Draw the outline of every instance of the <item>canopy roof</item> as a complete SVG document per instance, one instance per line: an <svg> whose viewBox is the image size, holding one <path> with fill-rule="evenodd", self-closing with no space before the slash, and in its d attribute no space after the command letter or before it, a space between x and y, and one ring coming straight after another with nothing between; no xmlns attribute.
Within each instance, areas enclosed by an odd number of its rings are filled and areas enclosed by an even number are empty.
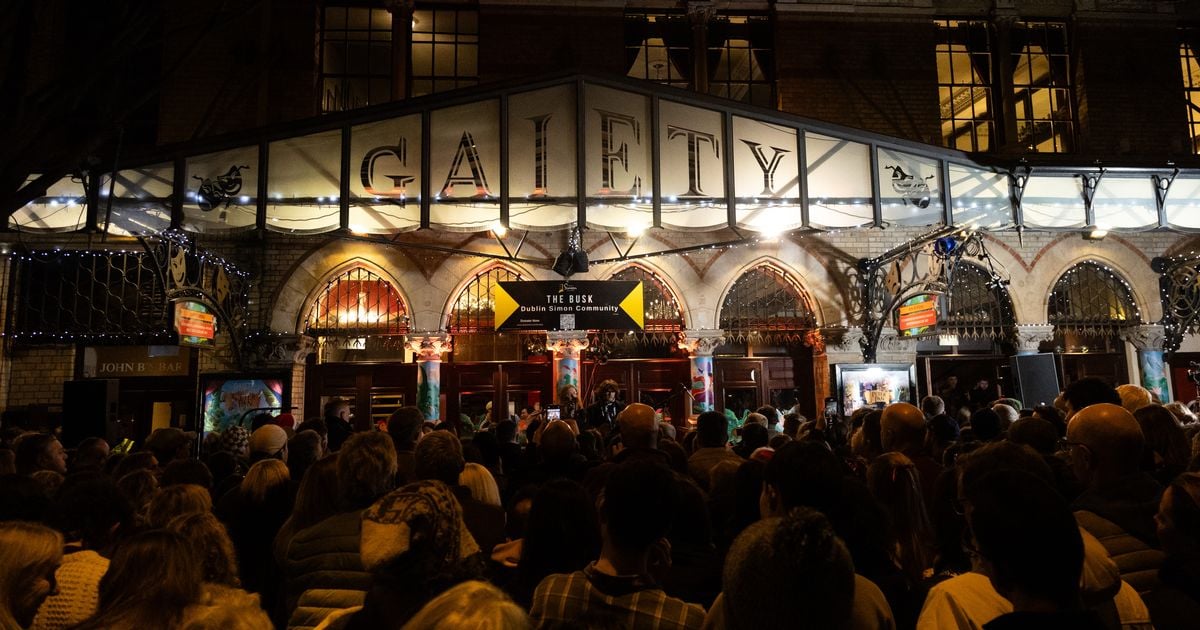
<svg viewBox="0 0 1200 630"><path fill-rule="evenodd" d="M773 234L802 229L950 225L996 230L1016 228L1075 230L1094 227L1122 232L1153 229L1200 230L1200 169L1070 166L984 165L967 153L893 138L700 95L649 82L571 75L522 84L476 88L373 107L163 149L96 180L93 195L68 177L9 218L8 230L62 232L106 227L113 234L147 234L174 226L200 234L255 229L308 234L341 230L365 234L392 234L424 227L446 231L478 232L501 226L531 230L560 230L574 225L607 231L740 229ZM95 213L85 211L91 197Z"/></svg>

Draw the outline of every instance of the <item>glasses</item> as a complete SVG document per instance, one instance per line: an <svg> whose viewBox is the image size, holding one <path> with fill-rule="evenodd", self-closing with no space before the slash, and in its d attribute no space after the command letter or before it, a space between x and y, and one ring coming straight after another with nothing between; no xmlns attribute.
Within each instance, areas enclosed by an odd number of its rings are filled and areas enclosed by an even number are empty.
<svg viewBox="0 0 1200 630"><path fill-rule="evenodd" d="M1065 438L1062 438L1057 441L1058 450L1063 451L1069 451L1073 447L1078 447L1088 449L1086 444L1079 442L1070 441Z"/></svg>

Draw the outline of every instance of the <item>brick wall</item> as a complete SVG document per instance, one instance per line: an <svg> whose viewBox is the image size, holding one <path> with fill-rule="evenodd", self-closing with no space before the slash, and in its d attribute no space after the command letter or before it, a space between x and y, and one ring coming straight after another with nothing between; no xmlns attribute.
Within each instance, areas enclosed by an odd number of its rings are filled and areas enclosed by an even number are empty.
<svg viewBox="0 0 1200 630"><path fill-rule="evenodd" d="M75 350L74 346L38 346L13 349L8 356L12 366L8 381L8 396L6 408L13 408L28 405L62 405L63 383L74 378Z"/></svg>

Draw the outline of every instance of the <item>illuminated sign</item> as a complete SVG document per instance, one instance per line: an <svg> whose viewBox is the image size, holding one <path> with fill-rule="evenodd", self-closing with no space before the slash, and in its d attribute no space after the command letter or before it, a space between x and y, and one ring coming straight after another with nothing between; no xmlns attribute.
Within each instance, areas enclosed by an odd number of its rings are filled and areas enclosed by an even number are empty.
<svg viewBox="0 0 1200 630"><path fill-rule="evenodd" d="M922 294L906 300L898 309L898 322L897 327L900 331L902 336L909 337L917 336L931 331L936 325L938 317L937 304L937 296L932 294Z"/></svg>
<svg viewBox="0 0 1200 630"><path fill-rule="evenodd" d="M178 334L180 345L210 348L215 346L216 325L215 316L209 308L201 303L193 301L180 301L175 304L175 316L174 320L175 330Z"/></svg>
<svg viewBox="0 0 1200 630"><path fill-rule="evenodd" d="M642 330L644 325L643 284L636 281L519 281L499 283L495 291L495 326L497 330Z"/></svg>

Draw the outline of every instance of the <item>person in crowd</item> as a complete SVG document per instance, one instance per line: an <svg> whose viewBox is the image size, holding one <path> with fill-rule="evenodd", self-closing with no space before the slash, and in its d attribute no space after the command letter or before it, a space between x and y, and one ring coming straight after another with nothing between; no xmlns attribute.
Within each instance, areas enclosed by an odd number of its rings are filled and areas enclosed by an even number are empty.
<svg viewBox="0 0 1200 630"><path fill-rule="evenodd" d="M288 457L288 436L282 428L274 424L267 423L254 430L250 437L249 461L252 465L257 462L267 459L278 459L286 464Z"/></svg>
<svg viewBox="0 0 1200 630"><path fill-rule="evenodd" d="M929 419L926 429L926 449L933 461L944 467L948 465L944 460L944 455L959 439L961 430L957 423L949 416L945 414L939 414Z"/></svg>
<svg viewBox="0 0 1200 630"><path fill-rule="evenodd" d="M952 417L955 417L960 409L966 405L966 395L959 383L957 375L951 374L945 377L942 387L937 392L938 396L943 400L946 406L946 413Z"/></svg>
<svg viewBox="0 0 1200 630"><path fill-rule="evenodd" d="M38 470L29 477L41 490L44 495L51 498L58 490L65 478L63 474L52 470Z"/></svg>
<svg viewBox="0 0 1200 630"><path fill-rule="evenodd" d="M292 511L296 488L291 482L289 470L284 462L278 459L268 458L259 461L252 466L239 487L227 493L218 506L217 514L226 525L236 552L242 585L247 591L260 594L265 609L275 610L281 595L282 570L274 559L273 542L282 526ZM270 429L283 430L274 425L266 425L258 430Z"/></svg>
<svg viewBox="0 0 1200 630"><path fill-rule="evenodd" d="M416 480L414 451L425 421L421 412L416 406L404 406L393 412L387 420L387 432L392 439L397 452L398 472L397 487L403 486Z"/></svg>
<svg viewBox="0 0 1200 630"><path fill-rule="evenodd" d="M782 416L776 407L769 405L763 405L754 411L763 417L765 421L764 425L768 432L769 438L774 436L780 432L780 425L782 420Z"/></svg>
<svg viewBox="0 0 1200 630"><path fill-rule="evenodd" d="M258 413L252 416L251 421L250 430L252 434L263 426L270 424L274 424L275 419L271 414L263 412L264 413Z"/></svg>
<svg viewBox="0 0 1200 630"><path fill-rule="evenodd" d="M200 486L211 492L213 491L213 476L207 465L195 459L175 459L163 468L160 480L160 486L165 487L174 485L191 484Z"/></svg>
<svg viewBox="0 0 1200 630"><path fill-rule="evenodd" d="M1157 535L1166 557L1158 574L1160 584L1144 597L1157 630L1171 630L1195 627L1200 617L1200 473L1185 473L1173 481L1163 493L1156 518Z"/></svg>
<svg viewBox="0 0 1200 630"><path fill-rule="evenodd" d="M988 443L1003 440L1005 427L1001 418L992 408L986 407L975 411L971 415L969 424L963 433L969 433L970 440Z"/></svg>
<svg viewBox="0 0 1200 630"><path fill-rule="evenodd" d="M925 503L931 502L937 477L941 472L941 464L925 453L926 434L925 417L921 410L909 403L899 402L888 405L883 411L881 418L881 444L884 452L900 452L914 465L917 473L916 477Z"/></svg>
<svg viewBox="0 0 1200 630"><path fill-rule="evenodd" d="M583 569L569 574L554 574L545 578L534 591L531 619L536 626L569 623L618 624L633 628L687 629L701 627L705 614L703 608L666 595L658 586L660 577L666 569L670 551L666 540L679 500L679 490L672 473L666 468L647 461L630 461L616 466L607 477L599 509L601 520L602 545L598 559Z"/></svg>
<svg viewBox="0 0 1200 630"><path fill-rule="evenodd" d="M503 472L510 477L519 471L524 467L524 453L521 447L517 442L518 438L518 424L510 420L503 420L496 424L495 432L498 445L499 455Z"/></svg>
<svg viewBox="0 0 1200 630"><path fill-rule="evenodd" d="M619 387L614 380L604 380L595 387L593 394L594 402L586 410L585 415L588 428L598 428L605 433L610 431L619 414L625 405L618 401Z"/></svg>
<svg viewBox="0 0 1200 630"><path fill-rule="evenodd" d="M129 473L139 470L148 470L157 477L161 471L158 460L152 452L146 451L138 451L124 456L115 467L112 474L113 478L119 480Z"/></svg>
<svg viewBox="0 0 1200 630"><path fill-rule="evenodd" d="M147 525L149 507L151 502L160 490L158 480L152 472L143 468L129 473L118 479L117 486L122 495L129 504L133 519L133 526L138 529Z"/></svg>
<svg viewBox="0 0 1200 630"><path fill-rule="evenodd" d="M478 580L470 580L451 588L429 602L403 626L402 630L458 630L463 629L526 630L530 627L528 617L525 612L496 587Z"/></svg>
<svg viewBox="0 0 1200 630"><path fill-rule="evenodd" d="M324 455L320 435L311 429L295 433L288 442L287 448L288 454L287 465L289 469L290 477L293 481L300 482L309 468Z"/></svg>
<svg viewBox="0 0 1200 630"><path fill-rule="evenodd" d="M599 554L601 543L599 520L594 503L581 485L571 480L560 479L546 482L533 495L519 551L519 558L514 576L508 585L508 593L526 609L530 606L534 590L543 579L552 574L576 572L583 569Z"/></svg>
<svg viewBox="0 0 1200 630"><path fill-rule="evenodd" d="M152 628L176 628L183 617L186 609L200 601L202 596L203 566L192 544L178 533L160 529L137 534L123 542L117 549L99 587L99 608L95 614L72 630L146 630Z"/></svg>
<svg viewBox="0 0 1200 630"><path fill-rule="evenodd" d="M29 434L21 437L16 449L16 464L17 474L31 476L39 470L48 470L63 474L67 474L67 452L57 438L50 434Z"/></svg>
<svg viewBox="0 0 1200 630"><path fill-rule="evenodd" d="M186 459L191 456L196 445L197 436L196 432L186 432L176 427L165 427L154 430L146 440L144 444L144 449L154 453L160 467L164 466L177 459Z"/></svg>
<svg viewBox="0 0 1200 630"><path fill-rule="evenodd" d="M71 473L86 472L97 472L102 471L110 453L109 444L101 437L89 437L79 442L69 461L69 469Z"/></svg>
<svg viewBox="0 0 1200 630"><path fill-rule="evenodd" d="M351 422L351 414L349 402L343 399L335 398L326 403L324 410L324 418L328 431L328 450L335 452L339 450L345 442L354 432L354 428Z"/></svg>
<svg viewBox="0 0 1200 630"><path fill-rule="evenodd" d="M296 424L295 417L290 413L281 413L278 415L273 417L272 422L276 425L285 430L289 438L294 437L296 430Z"/></svg>
<svg viewBox="0 0 1200 630"><path fill-rule="evenodd" d="M560 417L564 420L583 420L583 416L584 408L576 385L568 383L560 387L559 394Z"/></svg>
<svg viewBox="0 0 1200 630"><path fill-rule="evenodd" d="M716 547L711 515L706 496L695 482L682 473L677 473L676 484L680 492L680 501L676 516L666 537L670 547L670 560L668 568L660 580L661 589L670 596L706 607L710 607L720 593L724 550Z"/></svg>
<svg viewBox="0 0 1200 630"><path fill-rule="evenodd" d="M1197 423L1197 417L1186 405L1178 401L1174 401L1163 406L1173 414L1180 425L1185 427Z"/></svg>
<svg viewBox="0 0 1200 630"><path fill-rule="evenodd" d="M0 476L12 475L16 475L16 460L15 453L13 450L5 448L0 448Z"/></svg>
<svg viewBox="0 0 1200 630"><path fill-rule="evenodd" d="M192 512L175 517L168 522L165 529L179 534L192 545L201 561L204 582L236 588L241 586L239 575L237 556L233 544L225 527L213 514L205 512Z"/></svg>
<svg viewBox="0 0 1200 630"><path fill-rule="evenodd" d="M924 502L919 473L912 461L900 452L893 451L884 454L870 464L867 475L868 487L874 497L883 506L889 517L898 543L897 562L915 584L932 572L934 551L932 547L933 533Z"/></svg>
<svg viewBox="0 0 1200 630"><path fill-rule="evenodd" d="M883 452L881 437L881 428L882 412L878 410L865 410L861 417L861 426L851 435L850 444L851 452L856 456L867 462L872 461Z"/></svg>
<svg viewBox="0 0 1200 630"><path fill-rule="evenodd" d="M1068 501L1074 500L1082 490L1080 485L1069 465L1063 458L1057 456L1059 439L1055 425L1036 416L1029 416L1016 421L1009 430L1007 440L1013 443L1028 446L1039 454L1053 473L1053 486Z"/></svg>
<svg viewBox="0 0 1200 630"><path fill-rule="evenodd" d="M306 420L296 427L296 432L299 433L308 430L314 431L320 436L321 444L321 458L329 453L328 437L329 433L328 426L323 418L314 417Z"/></svg>
<svg viewBox="0 0 1200 630"><path fill-rule="evenodd" d="M1153 402L1151 394L1148 390L1141 386L1136 384L1122 384L1115 388L1118 395L1121 401L1120 405L1132 414L1143 408L1152 404Z"/></svg>
<svg viewBox="0 0 1200 630"><path fill-rule="evenodd" d="M483 504L501 508L501 501L499 488L495 479L486 467L477 463L466 463L457 484L469 489L472 499Z"/></svg>
<svg viewBox="0 0 1200 630"><path fill-rule="evenodd" d="M1005 434L1014 422L1019 419L1019 410L1011 405L1000 402L996 402L991 408L997 415L999 419L999 426L1001 434Z"/></svg>
<svg viewBox="0 0 1200 630"><path fill-rule="evenodd" d="M946 414L946 405L944 401L941 397L934 395L927 395L921 401L921 410L927 421L938 415Z"/></svg>
<svg viewBox="0 0 1200 630"><path fill-rule="evenodd" d="M997 398L995 390L991 385L987 378L980 378L976 383L967 393L967 397L968 403L973 410L976 410L989 407L993 401Z"/></svg>
<svg viewBox="0 0 1200 630"><path fill-rule="evenodd" d="M800 427L806 420L803 416L798 413L792 412L784 415L783 426L783 434L794 440L797 439Z"/></svg>
<svg viewBox="0 0 1200 630"><path fill-rule="evenodd" d="M511 487L518 488L532 484L539 484L554 478L566 478L576 480L582 480L588 468L587 462L579 452L577 437L568 422L551 422L539 428L525 455L525 464L508 476L508 481Z"/></svg>
<svg viewBox="0 0 1200 630"><path fill-rule="evenodd" d="M258 598L241 590L228 588L219 589L207 588L201 601L186 608L179 626L180 630L273 630L274 627L270 619L260 606Z"/></svg>
<svg viewBox="0 0 1200 630"><path fill-rule="evenodd" d="M732 449L735 454L745 459L750 459L753 454L759 449L767 447L769 440L769 434L764 424L746 422L741 429L741 441ZM752 416L758 414L749 414Z"/></svg>
<svg viewBox="0 0 1200 630"><path fill-rule="evenodd" d="M288 547L297 532L312 526L338 513L338 502L330 497L336 497L338 492L337 463L337 455L331 455L320 460L312 465L299 485L291 513L276 534L273 545L273 555L278 566L284 567Z"/></svg>
<svg viewBox="0 0 1200 630"><path fill-rule="evenodd" d="M722 413L715 411L701 412L697 419L697 449L688 459L688 472L705 491L711 491L710 470L722 461L740 461L740 457L727 448L728 436L728 422Z"/></svg>
<svg viewBox="0 0 1200 630"><path fill-rule="evenodd" d="M1155 404L1148 404L1135 411L1134 415L1145 439L1145 448L1143 456L1142 468L1163 485L1169 484L1175 477L1186 470L1191 457L1191 448L1186 436L1174 416L1162 406Z"/></svg>
<svg viewBox="0 0 1200 630"><path fill-rule="evenodd" d="M1163 488L1150 476L1140 470L1145 437L1133 415L1117 404L1101 403L1083 408L1075 413L1069 423L1065 445L1073 472L1084 488L1073 504L1079 523L1106 546L1122 569L1121 576L1141 593L1150 589L1162 558L1154 549L1157 545L1154 520Z"/></svg>
<svg viewBox="0 0 1200 630"><path fill-rule="evenodd" d="M1055 407L1051 405L1039 405L1033 409L1032 417L1041 419L1051 423L1054 427L1057 434L1060 438L1065 437L1066 431L1066 423L1062 413Z"/></svg>
<svg viewBox="0 0 1200 630"><path fill-rule="evenodd" d="M332 630L383 630L400 628L428 602L451 587L467 580L482 579L483 560L478 547L464 523L461 507L448 486L440 481L426 480L407 485L384 496L363 512L361 538L361 563L371 574L371 583L362 605L329 615L320 627Z"/></svg>
<svg viewBox="0 0 1200 630"><path fill-rule="evenodd" d="M207 490L199 486L191 484L183 484L163 488L152 498L147 508L146 517L146 523L152 530L165 527L169 521L177 516L193 512L206 513L212 511L212 502L211 497Z"/></svg>
<svg viewBox="0 0 1200 630"><path fill-rule="evenodd" d="M364 593L370 585L370 577L363 567L359 547L362 529L362 511L394 488L397 469L396 451L388 434L377 432L361 432L350 437L339 451L336 459L337 477L337 496L340 512L296 533L287 548L284 567L287 594L285 611L293 611L292 618L313 618L313 610L299 611L296 606L302 593L311 590L325 593L350 591L341 601L334 597L333 603L353 605L358 601L352 592Z"/></svg>
<svg viewBox="0 0 1200 630"><path fill-rule="evenodd" d="M731 630L742 629L792 627L802 618L807 626L818 628L888 628L888 623L852 625L854 607L865 603L856 599L856 577L849 552L821 513L807 508L795 508L784 516L764 519L752 525L738 536L728 553L724 569L722 593L708 614L706 627ZM764 597L763 593L776 593L787 596ZM879 595L880 608L887 608Z"/></svg>
<svg viewBox="0 0 1200 630"><path fill-rule="evenodd" d="M457 437L446 431L434 431L419 442L415 454L415 473L420 480L439 480L452 489L462 507L463 517L471 534L485 553L490 553L494 547L504 541L504 512L499 506L486 504L472 497L470 489L458 483L465 466L461 443Z"/></svg>
<svg viewBox="0 0 1200 630"><path fill-rule="evenodd" d="M43 525L20 521L0 522L0 628L7 630L21 630L31 625L41 605L56 589L55 575L63 556L63 539L59 533Z"/></svg>
<svg viewBox="0 0 1200 630"><path fill-rule="evenodd" d="M251 435L250 431L244 427L236 425L228 426L222 433L221 444L221 450L230 454L241 461L247 460L249 456L250 439Z"/></svg>
<svg viewBox="0 0 1200 630"><path fill-rule="evenodd" d="M1072 382L1062 392L1063 417L1065 423L1069 424L1073 416L1086 407L1097 404L1106 403L1121 406L1121 398L1113 386L1101 379L1094 377L1085 377Z"/></svg>

